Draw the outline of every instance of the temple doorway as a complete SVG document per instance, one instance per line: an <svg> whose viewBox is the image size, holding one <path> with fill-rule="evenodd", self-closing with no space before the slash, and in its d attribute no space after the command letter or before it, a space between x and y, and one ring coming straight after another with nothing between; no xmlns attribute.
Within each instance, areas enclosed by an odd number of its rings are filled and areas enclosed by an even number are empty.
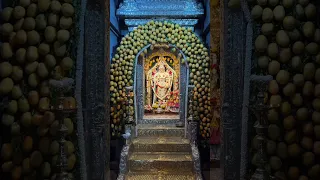
<svg viewBox="0 0 320 180"><path fill-rule="evenodd" d="M185 110L183 111L185 99L187 77L186 79L186 64L183 58L183 54L179 50L179 49L171 45L165 44L154 44L149 46L148 46L143 50L138 58L136 69L136 81L135 92L139 95L136 99L137 122L157 120L174 120L179 121L181 117L184 117Z"/></svg>

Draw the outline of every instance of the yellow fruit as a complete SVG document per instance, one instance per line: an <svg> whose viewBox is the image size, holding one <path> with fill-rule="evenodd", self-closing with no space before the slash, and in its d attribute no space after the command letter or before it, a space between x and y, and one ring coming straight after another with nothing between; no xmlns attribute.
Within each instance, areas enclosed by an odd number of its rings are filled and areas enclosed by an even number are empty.
<svg viewBox="0 0 320 180"><path fill-rule="evenodd" d="M39 63L37 61L33 61L35 62L29 63L25 66L25 72L28 76L29 75L33 73L37 71L36 70L38 66Z"/></svg>
<svg viewBox="0 0 320 180"><path fill-rule="evenodd" d="M11 18L13 10L13 8L11 7L7 7L3 8L1 13L1 17L3 21L8 22Z"/></svg>
<svg viewBox="0 0 320 180"><path fill-rule="evenodd" d="M36 19L36 29L39 30L44 30L46 28L47 24L47 20L44 14L39 14L38 16L37 14L35 21Z"/></svg>
<svg viewBox="0 0 320 180"><path fill-rule="evenodd" d="M34 73L33 73L29 75L28 79L28 83L30 87L35 88L38 86L39 82L39 77Z"/></svg>
<svg viewBox="0 0 320 180"><path fill-rule="evenodd" d="M19 48L16 52L16 61L21 64L23 64L25 62L26 58L26 49L22 48Z"/></svg>
<svg viewBox="0 0 320 180"><path fill-rule="evenodd" d="M37 74L40 78L45 79L49 74L49 72L47 68L44 63L39 63L37 69Z"/></svg>
<svg viewBox="0 0 320 180"><path fill-rule="evenodd" d="M45 63L46 67L50 69L54 68L56 64L56 60L54 56L50 54L47 54L45 57Z"/></svg>
<svg viewBox="0 0 320 180"><path fill-rule="evenodd" d="M41 110L49 110L50 108L50 99L46 97L42 97L39 102L39 104L38 108Z"/></svg>
<svg viewBox="0 0 320 180"><path fill-rule="evenodd" d="M58 14L59 12L60 14L61 7L61 3L59 1L55 0L53 0L50 5L50 7L51 11Z"/></svg>
<svg viewBox="0 0 320 180"><path fill-rule="evenodd" d="M9 161L2 164L2 172L6 172L5 173L9 172L13 169L14 165L13 165L12 161Z"/></svg>
<svg viewBox="0 0 320 180"><path fill-rule="evenodd" d="M23 24L22 26L25 31L29 31L34 30L36 26L36 22L34 18L30 17L26 17L24 20Z"/></svg>
<svg viewBox="0 0 320 180"><path fill-rule="evenodd" d="M8 59L12 57L13 55L12 49L10 44L6 42L5 42L1 44L1 55L3 59Z"/></svg>
<svg viewBox="0 0 320 180"><path fill-rule="evenodd" d="M27 158L23 160L22 165L22 172L25 174L27 174L31 172L32 168L30 162L30 158Z"/></svg>
<svg viewBox="0 0 320 180"><path fill-rule="evenodd" d="M69 71L73 66L73 61L70 57L66 57L62 59L60 66L61 66L63 70Z"/></svg>
<svg viewBox="0 0 320 180"><path fill-rule="evenodd" d="M44 125L43 124L44 119L43 115L37 112L36 113L32 115L32 124L36 126Z"/></svg>
<svg viewBox="0 0 320 180"><path fill-rule="evenodd" d="M13 180L17 180L21 178L22 170L21 166L15 166L12 171L11 173L12 177Z"/></svg>
<svg viewBox="0 0 320 180"><path fill-rule="evenodd" d="M29 17L35 17L36 16L38 12L37 13L38 9L38 8L36 4L34 3L33 3L29 5L27 9L26 16Z"/></svg>
<svg viewBox="0 0 320 180"><path fill-rule="evenodd" d="M54 46L54 51L55 55L59 57L63 57L65 55L66 51L66 45L64 44L62 44L57 41L55 42L54 43L54 44L53 48Z"/></svg>
<svg viewBox="0 0 320 180"><path fill-rule="evenodd" d="M69 171L73 169L76 162L76 158L75 154L71 154L68 158L68 164L67 168Z"/></svg>
<svg viewBox="0 0 320 180"><path fill-rule="evenodd" d="M63 16L68 17L73 16L74 12L74 9L72 5L68 3L64 3L64 5L63 3L61 7L61 11L63 15Z"/></svg>
<svg viewBox="0 0 320 180"><path fill-rule="evenodd" d="M38 50L39 54L43 56L47 55L50 51L50 47L49 44L43 43L41 43L38 48Z"/></svg>
<svg viewBox="0 0 320 180"><path fill-rule="evenodd" d="M50 2L51 4L50 0L38 0L38 8L40 12L45 12L49 9L50 5Z"/></svg>
<svg viewBox="0 0 320 180"><path fill-rule="evenodd" d="M22 71L21 67L17 66L13 66L12 71L11 77L14 81L18 82L18 81L22 80L23 76L23 69Z"/></svg>
<svg viewBox="0 0 320 180"><path fill-rule="evenodd" d="M60 19L60 23L59 24L61 29L69 29L71 27L72 23L72 18L70 17L66 17L62 16Z"/></svg>
<svg viewBox="0 0 320 180"><path fill-rule="evenodd" d="M37 60L39 57L38 51L37 47L31 46L30 45L27 49L26 53L26 57L29 62L33 62Z"/></svg>
<svg viewBox="0 0 320 180"><path fill-rule="evenodd" d="M50 43L54 41L55 41L56 37L56 29L54 27L50 26L49 26L47 27L46 28L44 34L46 41Z"/></svg>

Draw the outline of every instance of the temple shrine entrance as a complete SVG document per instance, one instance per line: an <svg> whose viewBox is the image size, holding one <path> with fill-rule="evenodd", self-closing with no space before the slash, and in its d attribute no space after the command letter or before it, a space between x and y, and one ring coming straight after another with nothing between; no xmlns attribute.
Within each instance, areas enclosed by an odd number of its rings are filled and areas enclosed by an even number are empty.
<svg viewBox="0 0 320 180"><path fill-rule="evenodd" d="M136 115L137 123L144 123L141 121L164 120L170 120L178 122L185 117L186 88L187 80L187 70L183 55L175 46L164 44L148 45L139 55L136 67L136 76L135 93L139 96L136 96Z"/></svg>

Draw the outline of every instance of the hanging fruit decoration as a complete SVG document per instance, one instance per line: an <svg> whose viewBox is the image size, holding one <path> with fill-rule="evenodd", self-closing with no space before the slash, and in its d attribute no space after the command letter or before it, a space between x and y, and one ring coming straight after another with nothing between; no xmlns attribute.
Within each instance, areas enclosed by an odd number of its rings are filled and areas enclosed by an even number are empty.
<svg viewBox="0 0 320 180"><path fill-rule="evenodd" d="M72 74L74 63L68 48L72 32L73 17L76 12L72 4L72 0L21 0L13 7L6 7L1 11L2 24L0 28L1 39L0 52L1 57L0 64L0 95L1 99L9 98L1 118L1 130L2 135L1 154L0 162L3 173L0 175L0 179L49 179L55 176L57 155L59 151L59 145L55 139L57 138L58 122L54 113L48 110L53 99L47 82L51 79L59 80ZM68 169L71 173L76 161L75 150L73 142L67 140L66 144L68 157ZM68 140L74 133L74 124L72 119L67 118L63 121L68 129ZM74 97L68 97L66 104L73 107L75 101Z"/></svg>
<svg viewBox="0 0 320 180"><path fill-rule="evenodd" d="M208 139L210 135L210 123L211 119L210 108L210 80L210 64L208 50L194 33L192 30L170 22L149 21L146 25L140 26L125 36L122 40L115 55L112 59L111 70L111 104L112 134L114 136L120 136L122 127L121 128L122 114L125 112L121 104L123 103L125 96L125 86L133 86L133 75L135 59L137 54L141 49L149 44L164 43L173 44L185 54L190 70L190 80L189 84L195 85L194 102L194 109L193 109L195 117L200 120L201 136ZM128 107L132 116L134 112L133 107Z"/></svg>
<svg viewBox="0 0 320 180"><path fill-rule="evenodd" d="M267 145L267 152L269 156L269 171L278 179L320 179L320 162L318 158L320 151L319 140L320 105L319 94L320 62L319 46L320 40L320 30L316 23L317 19L317 9L315 5L316 1L308 0L272 0L267 1L261 0L257 0L252 6L251 13L254 20L261 25L260 34L255 40L255 49L258 62L256 63L263 73L272 75L275 78L269 84L268 90L270 95L269 101L270 105L280 105L279 108L270 109L268 115L268 120L270 124L268 131L269 139ZM253 147L256 148L257 142L256 137L253 141ZM253 164L257 164L256 159L256 154L253 160Z"/></svg>

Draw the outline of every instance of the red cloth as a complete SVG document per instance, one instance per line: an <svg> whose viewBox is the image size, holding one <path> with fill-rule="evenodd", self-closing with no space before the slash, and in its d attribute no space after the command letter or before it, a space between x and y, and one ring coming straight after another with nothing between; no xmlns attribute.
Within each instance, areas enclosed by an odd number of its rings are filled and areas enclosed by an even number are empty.
<svg viewBox="0 0 320 180"><path fill-rule="evenodd" d="M220 129L219 127L217 128L212 128L211 131L210 144L220 144Z"/></svg>

